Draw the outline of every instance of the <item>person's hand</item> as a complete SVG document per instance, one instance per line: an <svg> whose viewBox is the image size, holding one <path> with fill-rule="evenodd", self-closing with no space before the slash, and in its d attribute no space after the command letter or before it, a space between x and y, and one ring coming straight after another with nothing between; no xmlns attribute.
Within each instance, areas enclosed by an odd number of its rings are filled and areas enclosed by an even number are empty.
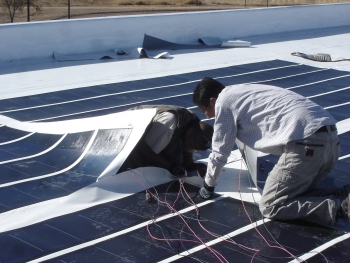
<svg viewBox="0 0 350 263"><path fill-rule="evenodd" d="M204 186L199 190L199 194L201 198L207 200L212 198L214 192L214 188L216 187L209 187L204 181Z"/></svg>
<svg viewBox="0 0 350 263"><path fill-rule="evenodd" d="M171 174L175 176L181 176L185 174L185 170L183 166L178 165L174 164L173 164L168 168L170 169L168 169Z"/></svg>

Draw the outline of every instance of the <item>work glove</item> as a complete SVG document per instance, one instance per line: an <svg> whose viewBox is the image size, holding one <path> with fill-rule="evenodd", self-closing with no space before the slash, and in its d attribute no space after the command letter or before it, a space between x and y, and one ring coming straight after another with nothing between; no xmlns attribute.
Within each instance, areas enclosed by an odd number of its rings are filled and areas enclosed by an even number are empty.
<svg viewBox="0 0 350 263"><path fill-rule="evenodd" d="M197 171L199 176L203 179L206 173L207 167L208 166L202 163L192 163L186 167L186 169L188 172Z"/></svg>
<svg viewBox="0 0 350 263"><path fill-rule="evenodd" d="M168 169L168 170L172 175L177 176L181 176L185 174L185 170L183 166L175 164L172 164Z"/></svg>
<svg viewBox="0 0 350 263"><path fill-rule="evenodd" d="M214 192L214 188L216 187L212 187L208 186L204 181L204 186L199 190L199 194L201 198L207 200L212 198Z"/></svg>

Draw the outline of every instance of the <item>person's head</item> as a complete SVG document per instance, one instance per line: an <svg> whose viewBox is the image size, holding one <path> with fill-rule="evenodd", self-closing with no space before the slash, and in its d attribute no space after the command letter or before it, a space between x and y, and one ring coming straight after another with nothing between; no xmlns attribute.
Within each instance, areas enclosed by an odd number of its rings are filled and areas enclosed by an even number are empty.
<svg viewBox="0 0 350 263"><path fill-rule="evenodd" d="M211 146L211 142L213 134L213 127L209 124L208 123L197 120L189 124L189 125L185 132L184 139L184 143L185 147L189 150L206 150L210 148Z"/></svg>
<svg viewBox="0 0 350 263"><path fill-rule="evenodd" d="M206 77L199 82L194 90L193 95L193 103L199 107L203 114L204 114L209 118L211 118L215 116L215 104L216 100L221 92L225 87L222 83L209 77Z"/></svg>

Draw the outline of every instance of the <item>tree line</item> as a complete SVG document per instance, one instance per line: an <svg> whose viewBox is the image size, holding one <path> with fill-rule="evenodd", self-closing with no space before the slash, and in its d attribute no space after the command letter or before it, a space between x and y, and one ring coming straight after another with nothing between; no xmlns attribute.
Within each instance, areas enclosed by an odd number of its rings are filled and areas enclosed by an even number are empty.
<svg viewBox="0 0 350 263"><path fill-rule="evenodd" d="M38 0L0 0L0 4L4 12L9 15L9 17L12 24L14 22L14 18L17 12L22 12L25 7L27 7L27 11L28 21L30 21L30 8L33 8L37 14L38 13L41 12L41 8L38 4Z"/></svg>

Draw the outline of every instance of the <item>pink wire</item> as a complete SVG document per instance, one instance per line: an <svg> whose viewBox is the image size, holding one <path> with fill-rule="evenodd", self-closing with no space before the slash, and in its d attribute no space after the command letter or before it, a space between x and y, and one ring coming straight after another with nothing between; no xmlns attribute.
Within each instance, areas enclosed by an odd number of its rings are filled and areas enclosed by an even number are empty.
<svg viewBox="0 0 350 263"><path fill-rule="evenodd" d="M226 239L221 236L217 235L216 234L209 231L201 224L200 220L197 220L199 225L200 225L202 229L208 233L210 235L216 238L219 238L226 242L237 245L246 249L251 250L256 252L260 251L249 247L247 247L236 242ZM198 217L199 213L199 210L196 205L190 197L185 189L183 187L184 192L185 192L189 199L195 207L195 209Z"/></svg>
<svg viewBox="0 0 350 263"><path fill-rule="evenodd" d="M166 205L174 213L178 214L178 215L185 224L190 231L199 241L203 245L212 253L216 256L221 263L223 263L224 261L223 261L219 258L221 257L228 263L229 263L224 257L224 256L214 249L206 245L195 233L187 223L183 217L179 214L177 210L172 207L168 202L164 202L162 201L154 195L153 194L153 193L149 191L147 187L138 179L136 177L133 173L131 169L130 171L132 175L146 190L149 193L159 202ZM148 233L149 231L150 236L156 240L160 240L165 241L170 240L172 239L159 239L154 237L150 232L148 227L149 223L147 226ZM183 239L174 239L174 241L180 241ZM183 183L179 185L183 186ZM188 243L188 239L183 241L187 241ZM192 241L190 242L194 242L196 241Z"/></svg>
<svg viewBox="0 0 350 263"><path fill-rule="evenodd" d="M199 215L199 211L198 208L183 186L184 182L183 180L179 179L180 185L180 189L176 198L172 206L167 202L162 201L151 192L149 190L140 180L136 178L136 177L130 169L132 175L146 190L150 194L160 203L165 205L169 208L172 213L176 213L181 219L194 236L198 239L198 241L183 239L168 239L158 238L152 235L149 229L150 221L147 225L147 230L151 238L155 240L162 241L172 241L189 242L200 243L205 246L208 250L216 256L219 261L223 263L223 261L219 258L221 257L224 261L228 263L225 257L220 253L214 249L206 245L195 233L182 216L174 207L179 197L182 190L184 191L190 201L195 207L196 214ZM260 250L244 246L233 241L226 239L207 230L201 223L199 219L197 219L198 223L204 231L215 238L219 238L226 242L234 244L244 248L255 252L251 260L251 263ZM286 252L299 262L297 258L291 253L289 251L282 247L275 246L271 246L269 243L259 231L254 224L248 213L244 204L244 202L241 197L242 206L250 222L259 235L261 236L267 245L271 248L281 249ZM239 193L240 191L240 179L242 168L242 161L241 163L241 168L239 174ZM156 221L155 218L152 223Z"/></svg>
<svg viewBox="0 0 350 263"><path fill-rule="evenodd" d="M296 262L300 262L293 254L286 249L282 247L276 246L271 246L267 240L265 238L260 232L254 224L249 215L246 209L243 199L241 197L241 203L242 201L243 208L249 220L253 226L257 233L258 233L268 246L268 247L273 248L280 249L286 252L296 260L298 261ZM239 189L238 190L240 194L240 178L242 169L242 165L243 159L241 161L241 166L240 171L238 177L238 185ZM260 250L253 255L251 263L256 255Z"/></svg>

